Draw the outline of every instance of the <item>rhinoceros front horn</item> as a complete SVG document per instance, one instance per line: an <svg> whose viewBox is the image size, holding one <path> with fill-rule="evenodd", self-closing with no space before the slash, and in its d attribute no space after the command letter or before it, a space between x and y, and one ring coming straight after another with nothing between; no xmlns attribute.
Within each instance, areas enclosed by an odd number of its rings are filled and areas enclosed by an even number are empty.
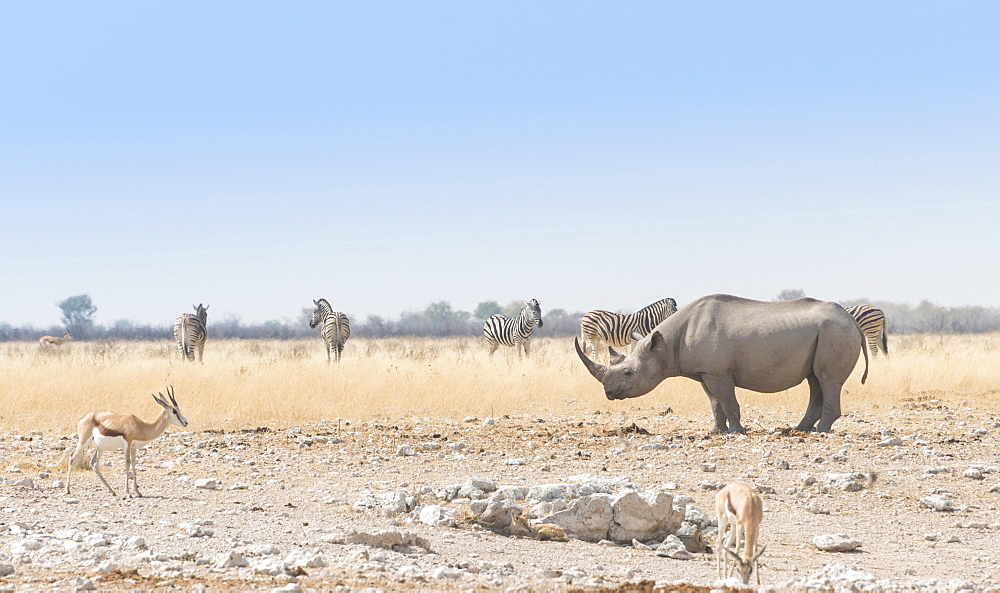
<svg viewBox="0 0 1000 593"><path fill-rule="evenodd" d="M586 356L581 347L579 341L578 337L574 339L576 351L590 373L599 381L603 382L607 372L607 367L594 362Z"/></svg>

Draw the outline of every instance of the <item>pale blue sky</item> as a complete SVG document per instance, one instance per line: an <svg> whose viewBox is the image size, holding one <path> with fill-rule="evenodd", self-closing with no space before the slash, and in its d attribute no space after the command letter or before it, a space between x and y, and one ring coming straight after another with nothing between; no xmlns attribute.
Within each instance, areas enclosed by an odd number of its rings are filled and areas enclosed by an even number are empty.
<svg viewBox="0 0 1000 593"><path fill-rule="evenodd" d="M629 2L447 2L140 3L0 2L0 323L58 324L57 302L74 294L91 294L100 324L118 319L165 324L200 301L211 305L210 320L236 316L248 322L294 317L319 296L357 316L398 314L442 299L469 311L480 301L539 298L544 310L633 309L670 295L681 304L715 291L769 300L783 288L801 288L813 297L1000 306L1000 191L1000 4L992 2Z"/></svg>

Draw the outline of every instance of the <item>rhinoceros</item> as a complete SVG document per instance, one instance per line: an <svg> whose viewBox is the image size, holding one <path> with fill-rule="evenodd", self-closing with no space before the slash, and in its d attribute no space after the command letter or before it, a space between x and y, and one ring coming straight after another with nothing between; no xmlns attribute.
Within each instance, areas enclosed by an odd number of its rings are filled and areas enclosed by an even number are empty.
<svg viewBox="0 0 1000 593"><path fill-rule="evenodd" d="M859 354L864 351L866 367L861 382L865 382L868 372L868 354L864 346L864 337L854 318L837 304L808 298L777 302L761 302L729 295L709 295L696 300L659 324L639 342L627 357L612 351L611 366L601 365L589 359L576 339L576 351L592 375L604 385L607 398L613 400L637 397L646 394L666 378L680 376L699 381L707 394L714 414L715 426L711 432L746 432L740 421L740 407L735 395L735 386L767 394L787 390L807 379L810 389L809 404L797 430L828 432L841 413L841 389L857 363Z"/></svg>

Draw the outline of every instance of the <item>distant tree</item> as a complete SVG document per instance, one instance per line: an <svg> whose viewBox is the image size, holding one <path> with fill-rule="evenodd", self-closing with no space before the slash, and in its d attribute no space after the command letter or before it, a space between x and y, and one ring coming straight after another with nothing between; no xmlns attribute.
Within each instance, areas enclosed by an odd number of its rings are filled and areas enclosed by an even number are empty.
<svg viewBox="0 0 1000 593"><path fill-rule="evenodd" d="M783 289L778 295L775 300L778 301L787 301L805 297L806 293L800 289Z"/></svg>
<svg viewBox="0 0 1000 593"><path fill-rule="evenodd" d="M524 307L525 307L526 301L520 300L513 300L503 307L502 314L511 317L517 316ZM544 318L544 313L545 313L543 308L543 320Z"/></svg>
<svg viewBox="0 0 1000 593"><path fill-rule="evenodd" d="M63 311L63 321L68 331L77 339L84 339L94 336L94 323L92 318L97 310L88 294L69 297L56 305Z"/></svg>
<svg viewBox="0 0 1000 593"><path fill-rule="evenodd" d="M503 311L498 302L494 300L480 302L476 307L473 313L474 317L484 320L487 319L493 315L502 313Z"/></svg>

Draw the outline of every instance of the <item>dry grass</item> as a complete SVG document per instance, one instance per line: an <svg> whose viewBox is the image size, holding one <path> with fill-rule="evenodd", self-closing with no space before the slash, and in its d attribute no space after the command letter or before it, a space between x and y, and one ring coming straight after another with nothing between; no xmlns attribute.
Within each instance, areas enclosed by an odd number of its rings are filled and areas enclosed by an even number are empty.
<svg viewBox="0 0 1000 593"><path fill-rule="evenodd" d="M174 384L181 408L196 430L291 426L327 419L348 419L487 416L508 414L571 415L601 410L629 415L662 411L670 407L678 414L708 421L711 415L700 385L685 379L668 379L650 395L626 402L609 402L575 356L571 340L535 339L530 360L519 360L508 348L490 360L480 339L351 339L340 366L328 363L320 340L273 341L209 340L203 365L183 363L170 342L79 342L42 352L35 343L0 343L0 424L5 428L71 431L77 419L91 409L111 409L151 419L160 411L148 394ZM911 397L959 401L996 410L1000 379L1000 334L972 336L900 336L891 338L892 358L873 360L867 385L861 386L859 368L845 387L844 410L850 412L872 406L889 406ZM744 391L739 397L748 418L758 406L801 414L808 396L804 385L784 393L764 395Z"/></svg>

